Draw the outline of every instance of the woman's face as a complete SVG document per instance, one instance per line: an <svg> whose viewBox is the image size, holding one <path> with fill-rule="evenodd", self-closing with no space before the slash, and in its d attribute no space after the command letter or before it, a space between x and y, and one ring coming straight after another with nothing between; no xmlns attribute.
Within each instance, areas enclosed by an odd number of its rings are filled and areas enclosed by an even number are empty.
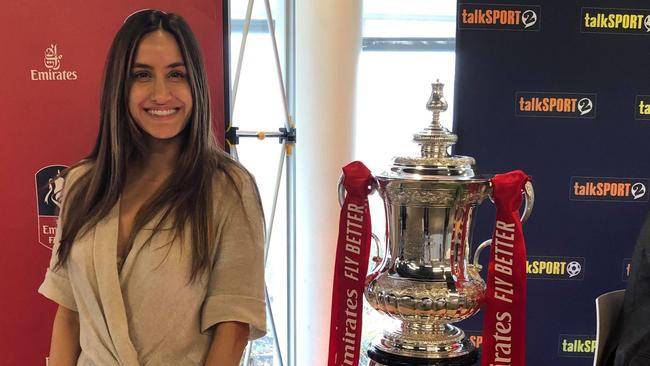
<svg viewBox="0 0 650 366"><path fill-rule="evenodd" d="M129 111L136 124L152 138L162 140L170 139L179 135L186 125L192 110L193 102L185 65L177 43L173 36L168 32L160 30L146 34L142 39L137 49L130 76Z"/></svg>

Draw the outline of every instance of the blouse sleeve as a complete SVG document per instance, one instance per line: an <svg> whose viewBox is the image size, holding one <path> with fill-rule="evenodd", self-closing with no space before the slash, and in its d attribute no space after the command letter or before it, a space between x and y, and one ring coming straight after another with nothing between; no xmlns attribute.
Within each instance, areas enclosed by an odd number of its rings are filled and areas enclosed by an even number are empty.
<svg viewBox="0 0 650 366"><path fill-rule="evenodd" d="M221 207L230 207L220 216L224 218L218 232L217 245L214 263L208 281L208 288L201 315L201 331L205 332L216 323L234 321L250 324L250 339L261 338L266 332L266 315L264 283L264 233L263 216L255 183L250 179L245 179L241 187L241 201L236 192L231 192L225 201L231 201Z"/></svg>
<svg viewBox="0 0 650 366"><path fill-rule="evenodd" d="M60 245L60 241L62 229L62 223L61 216L58 217L53 248L49 266L46 271L44 280L38 289L39 293L62 306L77 312L77 308L72 289L68 276L66 266L55 267L58 260L57 252ZM71 180L73 172L71 170L68 174L64 183L63 193L61 201L62 205L65 199L66 187Z"/></svg>

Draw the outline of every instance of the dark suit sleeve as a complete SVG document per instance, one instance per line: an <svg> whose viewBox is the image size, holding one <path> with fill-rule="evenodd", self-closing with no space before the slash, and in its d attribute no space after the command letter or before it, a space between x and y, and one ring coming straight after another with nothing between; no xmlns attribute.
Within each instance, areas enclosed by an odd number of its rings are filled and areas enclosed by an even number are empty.
<svg viewBox="0 0 650 366"><path fill-rule="evenodd" d="M633 256L631 272L625 295L623 314L623 328L616 356L615 366L650 366L650 216L645 222L638 239Z"/></svg>

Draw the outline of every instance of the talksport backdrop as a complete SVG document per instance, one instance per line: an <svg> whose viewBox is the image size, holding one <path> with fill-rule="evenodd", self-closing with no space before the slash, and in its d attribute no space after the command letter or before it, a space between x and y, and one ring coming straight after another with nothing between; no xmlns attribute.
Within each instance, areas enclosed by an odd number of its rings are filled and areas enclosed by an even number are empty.
<svg viewBox="0 0 650 366"><path fill-rule="evenodd" d="M455 129L459 136L456 153L476 157L479 173L490 174L523 168L532 178L537 196L531 220L524 225L528 251L527 366L591 365L595 346L596 320L594 298L600 294L625 287L633 248L642 223L648 210L650 167L650 67L650 3L638 1L490 1L458 4L455 100ZM490 238L495 208L486 201L480 208L473 242ZM477 317L463 324L480 344L481 318Z"/></svg>
<svg viewBox="0 0 650 366"><path fill-rule="evenodd" d="M197 0L180 2L171 0L143 1L118 0L114 1L87 0L63 1L24 0L5 3L0 15L3 85L0 89L0 99L2 107L0 126L0 204L2 208L0 231L4 237L0 260L0 366L45 365L49 347L52 322L56 305L35 292L42 281L51 253L52 239L55 232L56 208L60 194L61 182L52 179L61 169L74 163L90 152L97 132L99 90L106 55L113 37L127 15L144 8L156 8L181 14L190 23L202 47L208 71L217 134L223 137L224 113L224 70L223 13L221 1Z"/></svg>

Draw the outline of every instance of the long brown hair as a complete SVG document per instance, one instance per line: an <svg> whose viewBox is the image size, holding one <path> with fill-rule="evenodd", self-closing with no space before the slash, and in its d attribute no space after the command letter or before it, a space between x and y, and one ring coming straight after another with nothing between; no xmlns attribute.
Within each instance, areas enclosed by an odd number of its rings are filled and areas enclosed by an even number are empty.
<svg viewBox="0 0 650 366"><path fill-rule="evenodd" d="M155 225L152 236L160 229L166 220L172 220L176 237L182 237L187 224L191 231L192 257L191 281L210 267L210 252L214 248L213 215L213 185L216 177L221 173L225 174L227 184L231 184L241 200L242 195L239 189L244 179L252 179L249 173L218 147L211 129L211 107L206 74L198 44L189 26L180 16L156 10L144 10L133 14L127 18L115 37L109 51L106 61L100 105L100 125L95 147L86 159L67 170L87 164L91 167L75 181L72 187L66 187L66 197L62 213L63 227L58 253L58 265L66 264L74 239L85 234L107 215L117 202L124 188L128 164L146 155L145 133L135 123L129 113L128 104L130 81L129 75L139 42L145 34L158 30L164 30L175 38L186 65L193 101L193 107L187 124L182 133L181 149L176 167L166 182L140 210L136 216L126 245L131 247L137 233L146 224L159 214L161 218Z"/></svg>

